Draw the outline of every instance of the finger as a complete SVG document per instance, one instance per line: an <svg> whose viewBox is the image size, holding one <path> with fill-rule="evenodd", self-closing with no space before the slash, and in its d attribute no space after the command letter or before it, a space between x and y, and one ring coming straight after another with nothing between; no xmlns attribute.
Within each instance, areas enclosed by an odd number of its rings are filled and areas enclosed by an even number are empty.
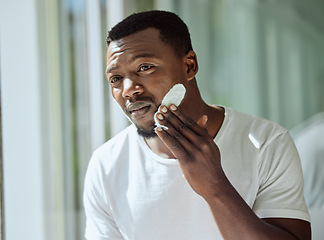
<svg viewBox="0 0 324 240"><path fill-rule="evenodd" d="M170 119L168 119L161 114L162 113L157 113L157 118L160 124L166 127L166 131L170 137L175 138L173 139L180 143L183 148L188 152L194 147L192 144L186 137L183 133L185 133L186 129L185 125L178 119L178 121L177 125L176 123L171 124L169 120L175 118L178 118L172 113L170 114L174 115L168 118ZM176 121L174 120L173 120L174 122ZM176 124L176 128L175 126Z"/></svg>
<svg viewBox="0 0 324 240"><path fill-rule="evenodd" d="M207 115L202 115L204 116L201 116L199 120L198 119L197 124L201 127L205 129L207 129L207 125L208 117Z"/></svg>
<svg viewBox="0 0 324 240"><path fill-rule="evenodd" d="M179 121L183 122L185 126L193 131L194 133L199 135L200 136L206 137L206 132L204 128L197 123L191 118L187 116L178 108L174 105L170 105L169 109L171 110L166 113L168 116L165 117L172 116L169 112L172 112L179 120ZM203 119L200 121L204 121L204 117ZM171 121L172 125L174 121ZM201 123L204 124L204 122ZM187 136L190 137L192 136ZM186 132L187 134L187 131Z"/></svg>
<svg viewBox="0 0 324 240"><path fill-rule="evenodd" d="M158 117L160 118L161 122L160 123L168 128L167 132L179 142L189 154L199 149L201 145L206 145L210 141L210 137L205 127L208 119L207 116L201 118L199 122L201 126L196 123L190 118L186 118L187 123L191 121L197 126L196 132L189 127L171 111L164 106L159 109L163 113L159 113ZM199 132L197 135L197 130Z"/></svg>
<svg viewBox="0 0 324 240"><path fill-rule="evenodd" d="M187 158L188 154L188 153L186 150L179 141L170 135L167 131L160 127L157 127L156 129L156 133L158 136L163 142L170 150L175 157L175 158L179 159L183 159Z"/></svg>
<svg viewBox="0 0 324 240"><path fill-rule="evenodd" d="M179 132L182 135L191 142L192 142L195 137L197 137L197 134L193 131L183 122L172 112L168 110L166 106L161 106L160 109L161 115L156 115L160 118L159 121L160 123L168 128L168 133L172 135L173 136L178 136ZM188 147L193 147L191 146L185 146Z"/></svg>

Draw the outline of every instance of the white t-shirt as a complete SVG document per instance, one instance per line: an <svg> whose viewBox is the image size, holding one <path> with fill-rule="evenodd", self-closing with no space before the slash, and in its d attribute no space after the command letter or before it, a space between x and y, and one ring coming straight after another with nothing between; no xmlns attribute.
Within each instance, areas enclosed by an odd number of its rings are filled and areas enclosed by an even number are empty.
<svg viewBox="0 0 324 240"><path fill-rule="evenodd" d="M86 237L90 240L113 240L117 239L134 240L207 240L222 239L209 208L204 199L194 192L184 178L177 160L161 158L150 150L143 138L138 135L135 126L132 125L95 151L89 164L85 181L84 204L87 218L86 227ZM279 217L304 219L309 222L309 217L303 194L303 178L299 158L295 147L287 131L276 124L266 120L235 111L229 108L225 108L225 119L219 132L214 140L220 149L222 166L228 179L246 202L260 218Z"/></svg>

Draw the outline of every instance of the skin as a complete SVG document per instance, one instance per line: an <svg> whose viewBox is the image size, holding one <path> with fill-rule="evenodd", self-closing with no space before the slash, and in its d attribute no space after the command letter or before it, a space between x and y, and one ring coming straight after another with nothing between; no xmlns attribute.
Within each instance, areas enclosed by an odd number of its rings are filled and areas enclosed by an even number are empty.
<svg viewBox="0 0 324 240"><path fill-rule="evenodd" d="M147 131L154 131L154 125L153 116L161 102L163 97L175 82L181 82L187 84L181 79L184 79L184 69L181 69L182 64L182 60L178 58L168 59L173 49L167 48L161 42L158 49L153 44L159 39L154 39L150 36L152 29L144 36L136 34L111 43L108 48L107 55L107 65L106 72L109 83L110 82L112 94L131 121L135 123L137 127ZM163 47L167 52L159 51ZM130 111L135 109L140 111ZM156 34L156 30L152 31Z"/></svg>
<svg viewBox="0 0 324 240"><path fill-rule="evenodd" d="M158 117L161 124L168 127L167 131L157 127L157 137L145 139L149 147L158 155L168 158L177 158L183 173L186 179L194 191L205 199L209 206L215 221L224 239L304 239L311 239L310 223L302 220L283 218L272 218L262 219L258 218L233 187L225 176L220 163L221 156L218 147L213 141L224 119L224 112L222 108L210 106L203 101L199 93L195 77L198 70L198 65L195 52L191 51L182 57L176 56L172 48L160 41L158 30L150 28L110 43L107 53L107 78L110 83L112 95L137 127L151 132L154 127L153 115L157 110L164 96L175 83L182 83L187 88L186 96L178 109L173 104L168 108L160 106L161 113Z"/></svg>

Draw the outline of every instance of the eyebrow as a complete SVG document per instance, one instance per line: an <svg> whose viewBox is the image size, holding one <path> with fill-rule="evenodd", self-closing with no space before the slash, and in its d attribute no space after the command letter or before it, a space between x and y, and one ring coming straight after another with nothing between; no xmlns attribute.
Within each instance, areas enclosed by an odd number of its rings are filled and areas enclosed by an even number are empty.
<svg viewBox="0 0 324 240"><path fill-rule="evenodd" d="M157 57L157 55L156 54L148 53L144 53L146 54L141 54L133 56L128 62L133 62L138 59L141 58L148 58ZM106 69L106 74L110 73L110 72L119 68L118 66L112 66Z"/></svg>
<svg viewBox="0 0 324 240"><path fill-rule="evenodd" d="M115 66L111 66L113 67L107 68L106 69L105 73L107 74L114 70L118 69L119 68Z"/></svg>
<svg viewBox="0 0 324 240"><path fill-rule="evenodd" d="M149 53L146 53L142 54L136 55L129 60L129 62L132 62L140 58L146 58L157 57L156 54Z"/></svg>

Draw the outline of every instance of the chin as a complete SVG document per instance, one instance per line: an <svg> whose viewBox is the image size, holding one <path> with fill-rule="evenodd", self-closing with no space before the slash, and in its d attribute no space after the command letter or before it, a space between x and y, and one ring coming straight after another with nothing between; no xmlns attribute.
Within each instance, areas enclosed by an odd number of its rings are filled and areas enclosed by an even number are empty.
<svg viewBox="0 0 324 240"><path fill-rule="evenodd" d="M135 124L137 128L137 131L140 136L142 136L147 139L149 138L153 138L157 137L157 135L155 131L155 124L153 123L154 124L147 128L145 128L141 127Z"/></svg>
<svg viewBox="0 0 324 240"><path fill-rule="evenodd" d="M152 131L146 131L142 129L138 128L137 131L139 135L147 139L154 138L158 137L154 130Z"/></svg>

